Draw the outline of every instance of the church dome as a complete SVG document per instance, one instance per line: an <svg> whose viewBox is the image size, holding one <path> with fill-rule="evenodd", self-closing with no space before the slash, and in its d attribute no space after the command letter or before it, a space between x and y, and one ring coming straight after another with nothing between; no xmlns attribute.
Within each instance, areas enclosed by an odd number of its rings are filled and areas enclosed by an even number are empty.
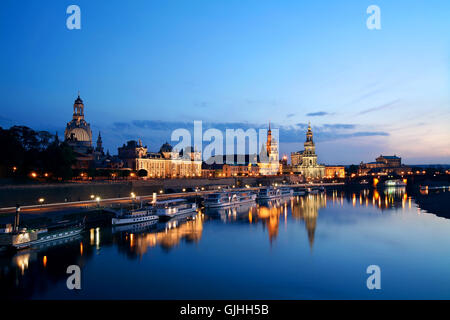
<svg viewBox="0 0 450 320"><path fill-rule="evenodd" d="M161 146L160 151L161 153L168 152L172 152L173 148L167 141L166 143L165 143Z"/></svg>
<svg viewBox="0 0 450 320"><path fill-rule="evenodd" d="M83 141L90 142L91 140L91 136L90 132L86 129L78 127L79 128L74 128L67 131L66 136L66 137L68 140Z"/></svg>

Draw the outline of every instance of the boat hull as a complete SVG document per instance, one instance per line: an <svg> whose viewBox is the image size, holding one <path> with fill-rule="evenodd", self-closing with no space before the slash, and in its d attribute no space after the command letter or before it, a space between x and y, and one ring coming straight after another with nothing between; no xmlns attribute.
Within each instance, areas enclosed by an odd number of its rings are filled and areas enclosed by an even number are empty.
<svg viewBox="0 0 450 320"><path fill-rule="evenodd" d="M242 205L242 204L246 204L250 203L255 202L256 198L252 198L248 199L239 201L235 201L219 203L205 203L205 207L208 208L224 208Z"/></svg>
<svg viewBox="0 0 450 320"><path fill-rule="evenodd" d="M137 223L141 223L151 221L156 221L159 219L157 215L151 215L147 216L136 217L124 218L112 218L112 225L124 225Z"/></svg>
<svg viewBox="0 0 450 320"><path fill-rule="evenodd" d="M28 242L20 243L11 245L17 250L18 250L38 245L55 241L66 238L72 237L78 235L83 231L83 227L79 227L81 228L78 228L66 231L62 231L58 233L51 235L44 236L35 240Z"/></svg>

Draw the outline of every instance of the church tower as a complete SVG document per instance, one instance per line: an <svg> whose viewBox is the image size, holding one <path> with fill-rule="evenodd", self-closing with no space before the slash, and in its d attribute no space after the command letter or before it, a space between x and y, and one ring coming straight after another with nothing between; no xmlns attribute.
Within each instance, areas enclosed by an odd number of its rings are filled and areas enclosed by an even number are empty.
<svg viewBox="0 0 450 320"><path fill-rule="evenodd" d="M100 153L102 154L105 152L103 151L102 142L101 134L100 131L97 139L97 145L95 151Z"/></svg>
<svg viewBox="0 0 450 320"><path fill-rule="evenodd" d="M275 175L279 173L280 169L279 156L278 145L277 140L272 138L272 134L271 127L269 121L269 127L267 135L267 140L265 146L265 151L264 149L264 143L261 151L260 156L260 160L258 163L260 170L260 175ZM261 154L265 152L266 156ZM266 157L267 154L267 159Z"/></svg>
<svg viewBox="0 0 450 320"><path fill-rule="evenodd" d="M268 131L266 147L267 149L267 153L269 156L271 152L272 138L270 123L270 120L269 123L269 127Z"/></svg>
<svg viewBox="0 0 450 320"><path fill-rule="evenodd" d="M303 163L303 165L308 166L313 166L317 165L317 156L315 152L315 145L313 139L313 133L310 124L308 124L308 127L306 135L306 140L304 144Z"/></svg>
<svg viewBox="0 0 450 320"><path fill-rule="evenodd" d="M79 122L82 120L84 120L84 105L82 100L80 97L79 93L78 92L78 96L74 103L73 110L73 120Z"/></svg>
<svg viewBox="0 0 450 320"><path fill-rule="evenodd" d="M69 145L73 147L76 152L83 153L87 153L92 145L92 132L89 124L85 121L84 114L84 105L83 101L78 94L73 106L73 117L71 121L67 124L65 132L65 140Z"/></svg>
<svg viewBox="0 0 450 320"><path fill-rule="evenodd" d="M314 156L315 154L315 145L313 139L313 133L309 122L306 136L306 140L304 144L304 151L305 149L304 155L307 156L309 155Z"/></svg>

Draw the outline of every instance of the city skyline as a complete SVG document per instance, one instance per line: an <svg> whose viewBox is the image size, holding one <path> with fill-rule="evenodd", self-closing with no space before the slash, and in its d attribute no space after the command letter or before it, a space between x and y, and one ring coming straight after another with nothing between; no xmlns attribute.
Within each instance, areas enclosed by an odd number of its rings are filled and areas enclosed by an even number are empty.
<svg viewBox="0 0 450 320"><path fill-rule="evenodd" d="M2 71L0 93L3 99L0 126L22 125L63 135L65 124L70 120L73 99L79 89L86 105L86 119L91 124L95 138L101 130L105 148L114 154L125 141L141 139L153 151L170 138L170 132L176 128L192 126L194 120L201 120L209 126L221 129L266 127L269 120L280 129L280 154L289 154L302 148L307 122L311 121L316 138L319 163L347 164L371 161L380 154L398 154L407 164L430 163L450 163L450 142L449 53L449 44L443 33L450 24L445 14L450 5L443 1L434 1L433 8L421 2L412 8L405 0L393 3L378 1L382 14L382 30L368 30L365 25L367 2L346 1L342 4L304 4L288 1L276 5L263 1L256 5L233 2L202 2L161 4L137 2L132 6L123 7L117 2L102 4L79 1L82 17L82 29L69 31L65 27L67 2L56 5L31 3L25 9L8 0L0 14L0 34L7 44L0 54Z"/></svg>

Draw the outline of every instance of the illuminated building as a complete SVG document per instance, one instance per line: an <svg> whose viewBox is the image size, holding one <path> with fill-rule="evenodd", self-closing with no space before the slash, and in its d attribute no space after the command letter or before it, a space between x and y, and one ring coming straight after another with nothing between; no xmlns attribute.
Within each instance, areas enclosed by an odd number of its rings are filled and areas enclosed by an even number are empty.
<svg viewBox="0 0 450 320"><path fill-rule="evenodd" d="M396 156L397 155L391 156L386 156L380 155L375 162L363 163L362 161L358 170L358 174L362 175L373 174L371 173L380 174L386 174L395 173L401 175L405 174L412 169L401 164L401 158Z"/></svg>
<svg viewBox="0 0 450 320"><path fill-rule="evenodd" d="M118 149L118 157L124 162L124 166L137 171L142 170L146 173L144 177L155 178L169 178L192 177L200 177L202 174L202 168L201 153L188 148L179 152L175 150L167 143L162 146L159 152L148 152L147 146L143 146L141 141L129 141L124 145Z"/></svg>
<svg viewBox="0 0 450 320"><path fill-rule="evenodd" d="M307 179L321 179L325 174L325 166L318 164L317 159L317 155L315 152L315 144L313 140L313 132L309 123L306 135L306 140L304 144L304 150L302 151L291 153L292 173L303 175Z"/></svg>
<svg viewBox="0 0 450 320"><path fill-rule="evenodd" d="M65 131L65 141L73 150L75 154L76 160L75 168L88 168L91 166L94 159L94 150L92 146L92 132L89 123L86 122L84 116L84 104L79 94L73 105L73 118L67 125Z"/></svg>
<svg viewBox="0 0 450 320"><path fill-rule="evenodd" d="M224 177L241 176L257 176L259 173L259 166L255 164L250 163L248 164L224 164L222 168L222 172Z"/></svg>
<svg viewBox="0 0 450 320"><path fill-rule="evenodd" d="M325 178L345 178L345 167L343 166L326 166L325 169Z"/></svg>
<svg viewBox="0 0 450 320"><path fill-rule="evenodd" d="M279 158L278 144L276 139L272 139L272 133L270 127L270 122L269 127L266 144L264 145L260 154L259 161L258 160L259 174L262 175L276 175L280 173L283 167L280 165Z"/></svg>

